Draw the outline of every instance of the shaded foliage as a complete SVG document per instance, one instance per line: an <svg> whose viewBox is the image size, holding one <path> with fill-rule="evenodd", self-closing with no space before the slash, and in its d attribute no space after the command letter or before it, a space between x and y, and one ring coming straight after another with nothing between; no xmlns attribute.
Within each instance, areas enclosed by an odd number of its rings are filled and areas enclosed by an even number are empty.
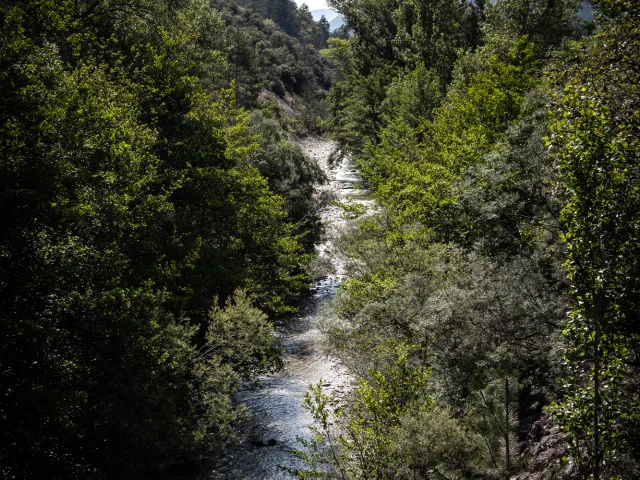
<svg viewBox="0 0 640 480"><path fill-rule="evenodd" d="M318 237L317 212L317 201L305 197L322 177L299 151L280 142L257 144L246 112L236 106L233 84L227 85L229 67L224 24L208 3L199 0L103 2L5 1L0 16L0 150L2 178L0 252L0 385L0 470L3 478L126 478L157 473L203 455L217 455L234 433L233 424L244 415L242 406L232 404L231 397L243 381L280 367L278 343L262 310L274 314L292 310L295 297L309 283L304 272L313 239L302 240L310 228ZM262 152L274 168L261 171L254 158Z"/></svg>
<svg viewBox="0 0 640 480"><path fill-rule="evenodd" d="M556 81L565 89L554 99L552 132L549 141L558 160L567 199L561 216L567 232L564 238L568 248L567 266L574 304L565 333L565 359L568 371L565 381L565 397L552 410L570 435L573 458L577 461L582 475L597 479L629 474L629 470L638 468L636 441L639 429L636 417L638 352L638 248L638 112L635 105L638 100L638 81L640 73L637 56L640 45L636 24L638 16L635 8L623 1L604 1L601 9L607 15L592 38L575 46L564 72L557 72Z"/></svg>

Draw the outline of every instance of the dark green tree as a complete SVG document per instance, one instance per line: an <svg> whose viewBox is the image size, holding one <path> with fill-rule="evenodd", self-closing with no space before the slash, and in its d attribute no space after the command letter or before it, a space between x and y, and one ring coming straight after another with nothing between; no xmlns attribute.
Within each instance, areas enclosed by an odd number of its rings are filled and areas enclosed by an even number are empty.
<svg viewBox="0 0 640 480"><path fill-rule="evenodd" d="M249 157L259 148L248 133L247 113L235 107L233 90L224 89L227 70L223 23L206 1L190 0L175 2L5 2L0 17L0 168L2 172L0 205L3 227L0 237L0 384L4 393L0 401L0 473L5 478L126 478L157 473L207 452L216 454L233 435L232 423L242 415L242 407L233 405L230 397L242 381L278 367L278 349L265 315L250 302L272 312L291 309L291 301L306 284L303 268L308 258L281 196L274 193ZM250 296L235 291L242 286Z"/></svg>
<svg viewBox="0 0 640 480"><path fill-rule="evenodd" d="M319 48L324 48L331 33L330 30L330 25L328 21L323 14L318 22L319 26L319 40L318 44Z"/></svg>
<svg viewBox="0 0 640 480"><path fill-rule="evenodd" d="M638 270L639 249L638 184L638 114L634 106L639 94L640 69L636 59L640 48L635 25L638 20L637 9L624 1L601 2L604 16L594 37L576 46L572 64L559 79L565 91L558 95L554 111L557 115L550 141L559 164L568 199L562 217L567 229L565 239L569 252L567 264L574 304L565 333L565 357L569 374L565 382L566 394L562 402L554 407L555 414L570 436L573 456L580 466L582 475L597 479L623 474L637 463L638 414L636 404L639 333L637 328L639 279Z"/></svg>

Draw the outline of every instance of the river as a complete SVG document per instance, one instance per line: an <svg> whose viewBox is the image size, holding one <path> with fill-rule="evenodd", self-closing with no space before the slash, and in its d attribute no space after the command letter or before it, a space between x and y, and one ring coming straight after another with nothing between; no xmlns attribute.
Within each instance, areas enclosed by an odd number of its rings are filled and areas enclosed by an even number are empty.
<svg viewBox="0 0 640 480"><path fill-rule="evenodd" d="M330 306L344 272L342 259L334 247L333 240L346 222L342 217L339 207L330 204L322 214L327 232L325 241L317 247L320 255L331 265L333 272L317 284L310 294L304 307L296 314L276 321L275 327L282 340L285 351L285 369L278 374L261 377L261 387L241 392L235 399L247 406L251 414L251 419L216 470L208 475L206 479L223 479L274 480L292 478L279 467L298 468L303 466L301 462L292 452L292 448L300 448L297 437L309 438L309 427L312 423L311 415L302 407L304 395L310 384L316 384L322 380L325 393L339 397L349 390L351 379L344 368L336 360L323 355L322 335L317 328L318 319L323 315L331 314ZM298 142L305 152L325 170L330 180L327 188L340 200L352 195L364 193L354 189L362 180L352 160L346 159L334 169L329 169L328 158L333 147L331 142L319 138L309 137ZM365 199L360 198L359 203L370 203Z"/></svg>

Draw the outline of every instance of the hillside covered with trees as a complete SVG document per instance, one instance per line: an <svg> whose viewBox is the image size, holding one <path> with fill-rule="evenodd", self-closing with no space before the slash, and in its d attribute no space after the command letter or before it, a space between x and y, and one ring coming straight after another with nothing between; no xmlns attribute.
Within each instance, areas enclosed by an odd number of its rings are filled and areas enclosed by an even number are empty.
<svg viewBox="0 0 640 480"><path fill-rule="evenodd" d="M281 368L280 346L268 319L296 309L297 296L309 286L307 267L322 229L317 212L325 200L313 192L325 175L289 139L289 132L323 129L322 101L332 79L328 61L316 54L328 35L305 9L292 11L296 29L289 29L288 17L263 18L248 6L193 0L162 1L32 0L2 2L0 13L0 138L2 228L0 235L0 477L22 479L156 478L162 472L222 452L246 411L231 398L242 382Z"/></svg>
<svg viewBox="0 0 640 480"><path fill-rule="evenodd" d="M463 1L331 0L331 6L342 13L355 34L349 39L330 38L327 56L338 65L338 74L328 98L332 135L339 143L339 155L353 155L370 186L380 209L369 214L352 205L347 213L361 216L355 227L343 235L340 247L348 258L349 272L335 305L337 317L325 323L331 349L355 374L355 388L346 404L335 410L319 384L310 390L305 403L316 419L314 439L305 441L299 453L309 467L296 475L348 479L485 478L545 479L550 478L636 478L640 475L639 322L640 199L639 152L640 19L635 1L603 0L593 2L596 22L583 21L578 14L581 2L534 0Z"/></svg>

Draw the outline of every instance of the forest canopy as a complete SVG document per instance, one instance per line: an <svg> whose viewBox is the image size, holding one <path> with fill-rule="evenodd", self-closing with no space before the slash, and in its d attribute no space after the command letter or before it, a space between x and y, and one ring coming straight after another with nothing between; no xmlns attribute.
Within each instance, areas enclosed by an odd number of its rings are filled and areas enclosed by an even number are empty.
<svg viewBox="0 0 640 480"><path fill-rule="evenodd" d="M640 475L640 311L640 115L640 14L634 0L328 0L347 25L333 36L327 21L315 22L308 8L287 0L6 0L0 4L0 291L0 473L3 478L101 479L157 478L222 455L248 410L233 399L239 388L283 367L282 348L271 320L296 310L300 294L309 288L316 245L325 235L320 213L329 200L317 190L328 178L294 141L296 135L324 134L337 144L332 159L354 158L377 208L348 210L354 221L334 243L347 264L332 314L322 323L328 351L350 370L355 385L341 404L313 385L303 401L316 423L296 453L307 466L288 473L299 478L382 479L635 479ZM594 17L579 16L593 6Z"/></svg>
<svg viewBox="0 0 640 480"><path fill-rule="evenodd" d="M305 123L283 117L277 99L309 90L304 104L319 104L330 81L328 64L315 55L309 65L291 57L292 77L276 72L292 54L303 55L307 46L278 27L238 6L233 16L203 0L151 1L28 0L3 2L0 12L0 156L1 167L0 298L0 475L4 478L126 478L155 475L189 461L220 454L246 411L230 398L243 382L281 367L280 347L268 317L295 310L297 296L310 284L306 268L322 229L317 216L323 200L311 194L325 176L288 137L287 130L321 129L321 108ZM323 45L318 24L302 11L300 20L319 47ZM257 95L263 90L272 102L261 106ZM253 36L248 52L240 40ZM278 66L262 63L271 54ZM260 20L252 30L246 22ZM265 128L273 135L259 138Z"/></svg>
<svg viewBox="0 0 640 480"><path fill-rule="evenodd" d="M632 1L617 0L586 2L533 0L461 1L331 0L330 5L342 13L355 34L347 39L330 39L326 55L339 67L328 99L331 135L339 143L339 156L354 156L379 208L361 217L342 237L339 248L346 256L349 270L336 302L336 316L324 325L331 349L355 374L356 385L345 407L332 412L332 400L316 385L308 393L305 404L315 418L314 437L298 452L309 468L295 472L300 479L309 476L349 479L479 478L638 478L638 446L638 261L639 247L638 106L639 64L638 10ZM595 18L582 19L579 13L593 6Z"/></svg>

